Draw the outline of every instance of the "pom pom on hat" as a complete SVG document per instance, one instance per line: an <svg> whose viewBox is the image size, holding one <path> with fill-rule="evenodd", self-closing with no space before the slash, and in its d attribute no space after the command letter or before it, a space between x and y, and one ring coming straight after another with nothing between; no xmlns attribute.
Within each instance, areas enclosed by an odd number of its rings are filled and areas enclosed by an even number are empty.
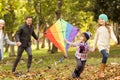
<svg viewBox="0 0 120 80"><path fill-rule="evenodd" d="M93 35L89 32L85 32L82 34L84 34L87 40L89 40L89 38Z"/></svg>
<svg viewBox="0 0 120 80"><path fill-rule="evenodd" d="M4 23L6 22L2 19L0 19L0 23L6 24Z"/></svg>
<svg viewBox="0 0 120 80"><path fill-rule="evenodd" d="M103 20L108 21L108 18L106 14L100 14L99 17L99 19L105 19Z"/></svg>

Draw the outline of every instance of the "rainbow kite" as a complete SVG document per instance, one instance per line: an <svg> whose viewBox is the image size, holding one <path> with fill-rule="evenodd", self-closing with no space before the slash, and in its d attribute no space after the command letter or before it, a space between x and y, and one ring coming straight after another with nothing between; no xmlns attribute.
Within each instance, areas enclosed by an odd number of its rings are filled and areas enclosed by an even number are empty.
<svg viewBox="0 0 120 80"><path fill-rule="evenodd" d="M71 42L72 42L79 31L80 30L69 23L62 19L60 19L48 29L46 30L45 35L60 51L61 49L61 52L63 52L65 57L69 56L68 55L68 53L67 55L69 46L68 43L66 46L66 42L65 44L64 39L66 39Z"/></svg>

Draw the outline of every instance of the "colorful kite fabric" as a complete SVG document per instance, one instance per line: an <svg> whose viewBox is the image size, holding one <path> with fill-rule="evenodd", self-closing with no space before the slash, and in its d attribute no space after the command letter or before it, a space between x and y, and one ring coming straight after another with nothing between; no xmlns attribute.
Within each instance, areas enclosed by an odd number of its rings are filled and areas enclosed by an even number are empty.
<svg viewBox="0 0 120 80"><path fill-rule="evenodd" d="M61 52L63 52L65 57L69 56L68 55L68 53L67 55L69 46L68 43L66 46L66 42L65 44L64 39L66 39L71 42L72 42L79 31L80 30L69 23L62 19L59 19L57 22L48 29L46 30L45 35L60 51L61 49Z"/></svg>

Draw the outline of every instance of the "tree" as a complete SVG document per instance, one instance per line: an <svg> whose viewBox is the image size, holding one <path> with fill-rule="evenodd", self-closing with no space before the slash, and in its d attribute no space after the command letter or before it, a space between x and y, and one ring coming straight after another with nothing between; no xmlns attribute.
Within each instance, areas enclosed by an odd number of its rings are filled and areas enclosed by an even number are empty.
<svg viewBox="0 0 120 80"><path fill-rule="evenodd" d="M37 21L39 24L38 23L39 27L39 31L43 33L43 38L42 36L43 39L43 41L41 47L42 48L46 47L45 46L45 38L44 34L47 28L47 23L49 25L53 23L54 19L55 8L55 4L54 6L56 0L55 1L49 0L44 0L40 1L38 0L34 0L34 8L37 15L36 17L38 20Z"/></svg>
<svg viewBox="0 0 120 80"><path fill-rule="evenodd" d="M56 12L56 20L58 20L61 16L61 9L63 2L63 0L58 0L58 4L57 7L58 5L58 10ZM51 53L53 53L57 52L57 49L55 45L53 44Z"/></svg>
<svg viewBox="0 0 120 80"><path fill-rule="evenodd" d="M120 26L120 13L119 15L120 9L120 0L96 0L94 7L94 11L93 9L94 15L94 19L97 20L99 15L99 14L103 13L107 14L107 15L109 19L110 20L114 23L117 23L117 26L115 26L116 30L115 28L116 32L115 30L119 43L120 43L120 28L119 30Z"/></svg>
<svg viewBox="0 0 120 80"><path fill-rule="evenodd" d="M46 23L44 15L42 13L43 8L42 5L42 1L36 0L34 0L34 8L37 15L36 17L37 25L37 33L39 37L40 31L43 32L43 42L41 48L44 48L45 46L45 38L44 33L46 28L44 27L46 27ZM39 45L37 45L37 49L39 49ZM40 42L36 43L39 44L39 43Z"/></svg>
<svg viewBox="0 0 120 80"><path fill-rule="evenodd" d="M33 17L33 25L37 25L35 27L38 36L42 33L44 35L45 30L47 29L47 25L49 25L49 27L53 24L54 24L57 19L62 18L66 20L70 23L79 28L80 28L81 31L93 31L94 28L89 26L93 26L95 24L92 22L93 18L92 14L93 15L92 11L93 9L93 5L95 2L95 0L62 0L17 0L19 1L13 0L0 0L3 2L1 3L0 4L0 8L1 14L0 12L0 17L6 16L9 16L11 21L12 18L15 21L9 22L9 19L6 17L8 23L13 25L12 27L12 31L8 26L7 28L9 32L10 33L16 31L19 25L20 26L24 21L24 19L26 15L32 15ZM42 46L40 47L44 48L45 46L45 37L43 36L43 39ZM54 46L52 49L51 53L57 52L57 48ZM37 42L37 49L39 49L39 42ZM9 8L11 7L12 8L12 12L8 10ZM57 3L57 7L56 5ZM9 5L10 7L8 7Z"/></svg>
<svg viewBox="0 0 120 80"><path fill-rule="evenodd" d="M9 36L10 40L14 41L13 35L14 31L13 32L15 25L14 26L15 18L15 14L14 9L13 2L8 0L6 4L7 4L7 10L5 14L4 15L4 19L6 23L7 31L7 32ZM9 56L15 56L14 47L15 46L10 46L10 52Z"/></svg>

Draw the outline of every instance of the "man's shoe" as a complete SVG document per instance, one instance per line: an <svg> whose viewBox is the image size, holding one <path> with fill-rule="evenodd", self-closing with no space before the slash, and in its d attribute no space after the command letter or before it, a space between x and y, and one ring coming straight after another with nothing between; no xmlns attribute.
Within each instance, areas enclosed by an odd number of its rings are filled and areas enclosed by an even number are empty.
<svg viewBox="0 0 120 80"><path fill-rule="evenodd" d="M31 72L31 70L32 69L28 68L27 72Z"/></svg>
<svg viewBox="0 0 120 80"><path fill-rule="evenodd" d="M15 73L15 68L12 68L12 73Z"/></svg>

